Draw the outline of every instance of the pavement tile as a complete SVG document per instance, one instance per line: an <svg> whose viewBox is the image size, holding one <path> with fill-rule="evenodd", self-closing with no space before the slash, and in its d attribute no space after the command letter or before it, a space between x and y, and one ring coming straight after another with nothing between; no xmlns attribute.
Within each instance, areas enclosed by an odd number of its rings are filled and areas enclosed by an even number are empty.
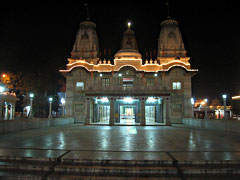
<svg viewBox="0 0 240 180"><path fill-rule="evenodd" d="M27 158L31 158L40 160L49 159L49 158L53 159L57 158L65 153L67 151L61 150L44 150L26 149L0 149L0 157L10 157Z"/></svg>
<svg viewBox="0 0 240 180"><path fill-rule="evenodd" d="M64 159L85 159L104 160L171 160L171 158L164 152L105 152L87 151L72 151L61 157Z"/></svg>

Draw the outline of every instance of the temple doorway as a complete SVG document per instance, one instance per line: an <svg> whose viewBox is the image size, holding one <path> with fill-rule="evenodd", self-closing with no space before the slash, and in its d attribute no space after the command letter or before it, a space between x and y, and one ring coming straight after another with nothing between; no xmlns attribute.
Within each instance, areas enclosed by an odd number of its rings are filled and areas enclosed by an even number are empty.
<svg viewBox="0 0 240 180"><path fill-rule="evenodd" d="M120 105L120 124L126 124L128 125L135 124L136 114L136 105Z"/></svg>

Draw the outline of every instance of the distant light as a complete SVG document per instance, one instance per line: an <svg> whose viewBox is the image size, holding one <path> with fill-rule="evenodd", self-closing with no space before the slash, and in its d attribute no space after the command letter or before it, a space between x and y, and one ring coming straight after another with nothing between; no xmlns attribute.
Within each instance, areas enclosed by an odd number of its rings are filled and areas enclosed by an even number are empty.
<svg viewBox="0 0 240 180"><path fill-rule="evenodd" d="M233 96L232 99L239 99L240 97L240 96Z"/></svg>
<svg viewBox="0 0 240 180"><path fill-rule="evenodd" d="M4 92L5 88L2 86L0 86L0 93Z"/></svg>
<svg viewBox="0 0 240 180"><path fill-rule="evenodd" d="M204 99L204 100L207 104L208 100L208 99Z"/></svg>
<svg viewBox="0 0 240 180"><path fill-rule="evenodd" d="M153 97L147 97L149 98L145 101L152 103L153 103L157 100Z"/></svg>
<svg viewBox="0 0 240 180"><path fill-rule="evenodd" d="M2 77L5 78L6 76L6 74L3 74Z"/></svg>
<svg viewBox="0 0 240 180"><path fill-rule="evenodd" d="M120 77L122 77L122 74L120 73L117 75Z"/></svg>
<svg viewBox="0 0 240 180"><path fill-rule="evenodd" d="M207 102L203 101L202 100L201 105L203 105Z"/></svg>
<svg viewBox="0 0 240 180"><path fill-rule="evenodd" d="M104 75L100 74L98 75L101 77Z"/></svg>
<svg viewBox="0 0 240 180"><path fill-rule="evenodd" d="M63 104L64 106L65 102L65 98L61 98L61 104Z"/></svg>
<svg viewBox="0 0 240 180"><path fill-rule="evenodd" d="M29 95L30 98L33 98L34 96L33 92L32 94L31 92Z"/></svg>
<svg viewBox="0 0 240 180"><path fill-rule="evenodd" d="M156 73L153 75L156 77L159 75Z"/></svg>
<svg viewBox="0 0 240 180"><path fill-rule="evenodd" d="M51 97L49 97L49 102L52 102L53 100L53 98Z"/></svg>
<svg viewBox="0 0 240 180"><path fill-rule="evenodd" d="M194 105L194 98L191 98L191 104Z"/></svg>
<svg viewBox="0 0 240 180"><path fill-rule="evenodd" d="M227 95L225 94L223 94L222 97L223 99L227 99Z"/></svg>
<svg viewBox="0 0 240 180"><path fill-rule="evenodd" d="M107 97L103 97L101 100L101 102L109 102L108 98Z"/></svg>
<svg viewBox="0 0 240 180"><path fill-rule="evenodd" d="M133 101L134 100L130 97L127 97L123 99L124 101L124 102L128 103L132 103Z"/></svg>
<svg viewBox="0 0 240 180"><path fill-rule="evenodd" d="M131 28L131 22L128 22L128 28Z"/></svg>

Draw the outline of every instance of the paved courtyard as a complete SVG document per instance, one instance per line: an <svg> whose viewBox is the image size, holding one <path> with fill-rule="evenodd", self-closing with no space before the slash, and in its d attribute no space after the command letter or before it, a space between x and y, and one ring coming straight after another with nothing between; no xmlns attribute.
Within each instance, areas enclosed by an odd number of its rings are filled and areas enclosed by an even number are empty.
<svg viewBox="0 0 240 180"><path fill-rule="evenodd" d="M181 160L189 159L208 160L240 160L240 134L192 128L180 125L178 126L119 126L83 126L75 124L73 125L61 126L53 127L17 132L0 136L0 156L11 156L47 158L56 158L60 156L65 158L88 159L139 159L143 160L148 159L153 160L157 159L164 160L174 159Z"/></svg>

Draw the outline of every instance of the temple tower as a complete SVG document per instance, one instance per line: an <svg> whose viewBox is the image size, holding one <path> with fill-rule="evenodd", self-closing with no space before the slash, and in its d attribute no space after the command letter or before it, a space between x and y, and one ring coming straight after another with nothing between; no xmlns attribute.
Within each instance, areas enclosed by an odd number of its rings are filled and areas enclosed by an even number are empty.
<svg viewBox="0 0 240 180"><path fill-rule="evenodd" d="M185 50L183 42L181 33L178 27L178 22L168 17L168 19L163 21L161 24L161 30L158 41L158 57L185 57L186 55L186 50Z"/></svg>
<svg viewBox="0 0 240 180"><path fill-rule="evenodd" d="M95 64L97 63L99 51L99 44L97 35L96 30L96 24L87 19L87 20L81 23L80 22L80 27L76 36L75 45L74 43L73 49L71 53L71 58L74 59L85 59L88 63L92 62Z"/></svg>

